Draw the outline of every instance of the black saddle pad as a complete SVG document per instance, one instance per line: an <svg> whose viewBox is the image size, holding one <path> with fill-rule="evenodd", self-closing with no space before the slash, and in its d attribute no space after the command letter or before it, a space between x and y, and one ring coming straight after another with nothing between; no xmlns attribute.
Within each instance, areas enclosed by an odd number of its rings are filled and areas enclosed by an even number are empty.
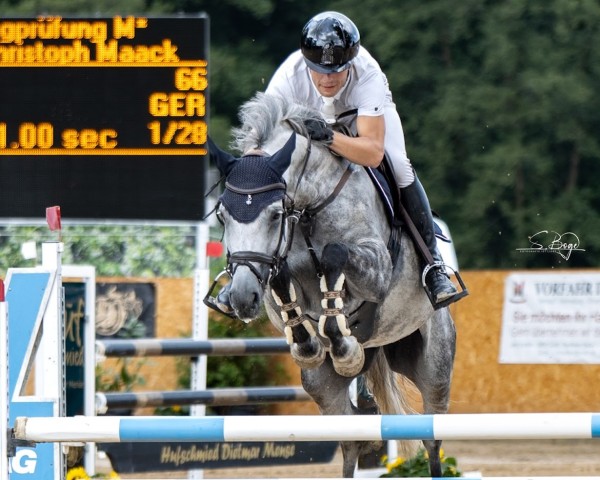
<svg viewBox="0 0 600 480"><path fill-rule="evenodd" d="M388 222L392 228L400 226L402 222L395 216L395 207L401 199L397 192L397 189L392 190L390 184L394 184L395 180L386 165L382 163L382 166L377 168L365 167L384 205ZM432 211L434 222L434 229L436 237L450 244L451 240L445 236L441 228L435 220L441 217Z"/></svg>
<svg viewBox="0 0 600 480"><path fill-rule="evenodd" d="M365 167L383 203L387 218L391 226L393 226L395 217L394 208L394 201L395 201L390 188L390 184L382 171L377 168Z"/></svg>

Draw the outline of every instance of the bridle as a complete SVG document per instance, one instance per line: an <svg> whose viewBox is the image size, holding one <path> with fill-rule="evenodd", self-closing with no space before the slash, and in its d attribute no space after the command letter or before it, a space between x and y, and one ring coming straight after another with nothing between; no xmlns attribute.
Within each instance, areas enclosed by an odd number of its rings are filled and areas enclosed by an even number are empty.
<svg viewBox="0 0 600 480"><path fill-rule="evenodd" d="M311 237L316 215L333 202L340 193L353 171L351 163L343 159L339 160L348 163L336 186L327 198L317 206L310 208L296 208L294 199L300 184L304 176L311 153L311 142L309 141L303 158L301 171L296 183L293 196L289 195L287 191L282 201L283 211L277 244L272 254L249 251L227 252L226 257L227 262L224 270L217 275L205 299L205 304L221 277L226 274L232 277L240 266L246 266L256 277L263 288L269 283L270 279L277 275L285 262L293 243L295 228L298 224L315 267L316 275L320 278L323 273L318 256L311 242ZM232 191L246 195L251 195L266 192L265 187L251 189L236 189ZM269 266L269 274L264 278L255 264L261 264ZM218 219L223 226L223 220L219 212L219 204L216 209ZM212 307L229 316L235 316L223 311L215 305L208 304ZM231 185L226 187L232 189Z"/></svg>
<svg viewBox="0 0 600 480"><path fill-rule="evenodd" d="M223 273L227 273L232 278L239 266L246 266L257 278L260 284L264 287L267 280L273 275L278 273L283 262L287 256L287 252L289 249L290 241L284 241L288 219L284 207L284 212L279 232L278 241L273 254L268 254L260 252L249 251L227 252L226 257L226 266ZM269 265L269 274L265 280L255 265L255 263ZM223 221L217 209L217 217L223 225Z"/></svg>

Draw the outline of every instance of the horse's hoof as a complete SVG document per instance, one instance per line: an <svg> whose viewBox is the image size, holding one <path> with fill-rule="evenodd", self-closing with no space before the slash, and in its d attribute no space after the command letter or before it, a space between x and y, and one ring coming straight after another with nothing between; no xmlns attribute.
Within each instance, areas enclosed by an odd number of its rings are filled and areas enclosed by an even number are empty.
<svg viewBox="0 0 600 480"><path fill-rule="evenodd" d="M306 342L302 344L294 343L290 349L290 353L296 364L303 369L311 369L319 367L325 359L326 353L320 341L313 336L309 342L309 349L306 348Z"/></svg>
<svg viewBox="0 0 600 480"><path fill-rule="evenodd" d="M361 371L364 365L365 358L364 353L364 349L354 336L350 336L342 338L346 344L346 351L344 355L340 356L334 355L333 351L330 351L330 355L332 359L335 371L342 376L351 377L357 376Z"/></svg>

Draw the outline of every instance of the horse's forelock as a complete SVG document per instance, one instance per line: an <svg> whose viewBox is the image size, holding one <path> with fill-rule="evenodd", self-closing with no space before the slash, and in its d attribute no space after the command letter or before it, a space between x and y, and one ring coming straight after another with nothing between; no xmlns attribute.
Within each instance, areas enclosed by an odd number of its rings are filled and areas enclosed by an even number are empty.
<svg viewBox="0 0 600 480"><path fill-rule="evenodd" d="M296 131L305 135L304 120L308 118L318 118L320 113L307 107L292 102L285 98L274 95L268 95L262 92L257 94L250 100L243 104L239 111L240 127L233 129L233 141L231 147L242 153L254 148L259 148L268 142L280 128L289 128L285 125L286 121L290 123Z"/></svg>

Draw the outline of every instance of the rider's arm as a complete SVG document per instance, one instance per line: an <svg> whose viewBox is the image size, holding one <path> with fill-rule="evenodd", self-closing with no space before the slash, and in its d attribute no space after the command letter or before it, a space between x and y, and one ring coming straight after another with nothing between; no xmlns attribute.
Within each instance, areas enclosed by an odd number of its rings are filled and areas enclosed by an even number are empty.
<svg viewBox="0 0 600 480"><path fill-rule="evenodd" d="M384 147L385 125L384 116L367 116L363 115L357 117L356 124L358 137L350 137L338 132L334 132L333 141L329 147L331 150L353 162L364 166L373 167L378 167L384 156Z"/></svg>

